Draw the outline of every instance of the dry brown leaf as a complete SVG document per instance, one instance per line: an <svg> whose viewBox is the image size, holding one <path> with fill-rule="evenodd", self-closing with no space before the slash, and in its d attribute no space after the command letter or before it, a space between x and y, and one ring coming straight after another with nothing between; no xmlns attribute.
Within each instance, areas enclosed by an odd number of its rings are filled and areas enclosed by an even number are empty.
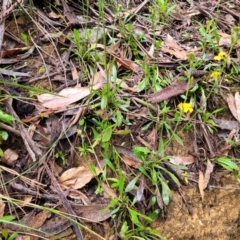
<svg viewBox="0 0 240 240"><path fill-rule="evenodd" d="M157 132L156 128L153 128L149 134L148 133L147 140L148 142L151 147L150 149L152 150L156 150L157 148Z"/></svg>
<svg viewBox="0 0 240 240"><path fill-rule="evenodd" d="M204 195L204 185L205 179L204 181L204 176L203 172L199 170L199 174L198 185L200 193L200 194L203 201Z"/></svg>
<svg viewBox="0 0 240 240"><path fill-rule="evenodd" d="M187 54L188 54L186 51L182 50L181 51L177 50L173 50L168 48L164 46L161 46L161 50L165 53L168 53L174 56L179 59L184 60L188 59L187 58Z"/></svg>
<svg viewBox="0 0 240 240"><path fill-rule="evenodd" d="M199 77L198 79L194 79L190 84L186 82L182 81L174 83L171 85L155 93L148 96L148 101L151 103L157 103L168 99L174 96L176 96L183 93L188 90L192 88L197 82L201 80Z"/></svg>
<svg viewBox="0 0 240 240"><path fill-rule="evenodd" d="M0 218L4 216L5 203L0 199Z"/></svg>
<svg viewBox="0 0 240 240"><path fill-rule="evenodd" d="M113 189L111 188L106 184L102 182L101 181L101 185L104 191L104 194L105 192L107 196L111 198L117 198L117 195Z"/></svg>
<svg viewBox="0 0 240 240"><path fill-rule="evenodd" d="M226 100L229 108L232 114L235 118L238 122L239 121L237 112L235 100L234 96L233 96L230 92L227 96Z"/></svg>
<svg viewBox="0 0 240 240"><path fill-rule="evenodd" d="M103 70L101 71L96 72L93 78L90 82L91 85L95 85L101 83L102 83L103 86L106 81L106 75L104 71Z"/></svg>
<svg viewBox="0 0 240 240"><path fill-rule="evenodd" d="M4 152L4 156L1 160L1 162L7 165L8 166L14 166L16 162L16 161L18 158L18 154L14 151L10 149L8 149Z"/></svg>
<svg viewBox="0 0 240 240"><path fill-rule="evenodd" d="M195 162L195 157L191 155L187 155L189 156L175 156L171 157L170 162L177 165L187 165L191 164Z"/></svg>
<svg viewBox="0 0 240 240"><path fill-rule="evenodd" d="M167 36L164 41L164 44L165 46L174 50L178 50L181 51L183 50L172 37L171 35L167 34Z"/></svg>
<svg viewBox="0 0 240 240"><path fill-rule="evenodd" d="M157 189L156 187L156 195L158 206L161 208L159 209L164 209L164 205L161 194L158 187Z"/></svg>
<svg viewBox="0 0 240 240"><path fill-rule="evenodd" d="M141 164L141 161L128 149L123 147L117 146L115 146L116 150L120 153L121 157L121 160L123 160L123 162L129 166L136 168Z"/></svg>
<svg viewBox="0 0 240 240"><path fill-rule="evenodd" d="M148 52L148 55L152 57L153 59L154 53L154 44L152 44Z"/></svg>
<svg viewBox="0 0 240 240"><path fill-rule="evenodd" d="M63 16L59 14L57 14L53 11L52 10L49 14L48 12L48 16L53 19L58 19Z"/></svg>
<svg viewBox="0 0 240 240"><path fill-rule="evenodd" d="M91 203L90 199L84 194L78 190L74 189L70 189L68 195L71 198L76 200L80 200L82 201L84 205L90 205Z"/></svg>
<svg viewBox="0 0 240 240"><path fill-rule="evenodd" d="M72 80L79 80L79 75L75 66L72 61L71 59L70 62L70 63L72 75Z"/></svg>
<svg viewBox="0 0 240 240"><path fill-rule="evenodd" d="M240 97L239 92L236 92L235 95L235 99L236 113L238 121L240 122Z"/></svg>
<svg viewBox="0 0 240 240"><path fill-rule="evenodd" d="M238 121L231 121L227 120L219 119L214 118L214 122L217 124L218 128L226 130L229 130L238 129L239 127L240 126Z"/></svg>
<svg viewBox="0 0 240 240"><path fill-rule="evenodd" d="M230 47L231 45L231 35L221 32L218 32L219 37L220 35L219 46Z"/></svg>
<svg viewBox="0 0 240 240"><path fill-rule="evenodd" d="M50 94L42 94L38 96L39 103L40 101L44 107L54 109L66 108L67 106L80 100L89 95L90 95L91 91L91 89L97 90L101 88L103 85L102 83L98 83L92 87L83 87L69 88L65 88L57 94L61 96L58 96Z"/></svg>
<svg viewBox="0 0 240 240"><path fill-rule="evenodd" d="M211 173L212 173L214 166L208 158L207 162L207 166L204 177L204 181L203 190L206 188L209 182Z"/></svg>
<svg viewBox="0 0 240 240"><path fill-rule="evenodd" d="M136 197L137 201L141 201L144 196L143 193L144 193L145 179L144 175L142 175L139 180L139 182L140 182L137 190Z"/></svg>
<svg viewBox="0 0 240 240"><path fill-rule="evenodd" d="M141 67L135 63L131 60L124 58L120 58L114 55L113 55L117 62L121 64L123 67L136 73L137 73L141 71Z"/></svg>
<svg viewBox="0 0 240 240"><path fill-rule="evenodd" d="M99 205L81 206L77 207L77 208L73 206L73 209L76 214L85 222L101 222L107 219L111 216L111 211L107 209L108 205L100 204Z"/></svg>
<svg viewBox="0 0 240 240"><path fill-rule="evenodd" d="M73 189L79 189L83 187L88 183L89 183L94 176L93 172L87 167L81 166L83 167L78 167L69 169L62 174L58 179L58 180L61 184ZM102 172L96 167L95 167L97 175L98 175Z"/></svg>
<svg viewBox="0 0 240 240"><path fill-rule="evenodd" d="M48 217L49 216L49 212L45 210L44 210L40 212L29 221L28 225L31 227L36 229L41 227L44 223Z"/></svg>

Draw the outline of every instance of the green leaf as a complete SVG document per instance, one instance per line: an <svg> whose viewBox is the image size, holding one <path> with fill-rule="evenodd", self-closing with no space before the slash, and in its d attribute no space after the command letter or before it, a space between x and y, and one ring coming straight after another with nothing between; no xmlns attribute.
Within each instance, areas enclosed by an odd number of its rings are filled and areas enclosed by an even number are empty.
<svg viewBox="0 0 240 240"><path fill-rule="evenodd" d="M0 121L4 121L3 122L11 124L15 119L14 117L6 113L1 110L0 111Z"/></svg>
<svg viewBox="0 0 240 240"><path fill-rule="evenodd" d="M174 132L172 130L172 134L175 139L179 144L183 146L183 142L181 138Z"/></svg>
<svg viewBox="0 0 240 240"><path fill-rule="evenodd" d="M6 239L8 239L8 234L9 234L7 229L3 229L1 233L2 234L2 238L3 237Z"/></svg>
<svg viewBox="0 0 240 240"><path fill-rule="evenodd" d="M140 92L144 90L146 90L147 85L147 81L148 80L144 79L139 83L137 89L138 87L138 92Z"/></svg>
<svg viewBox="0 0 240 240"><path fill-rule="evenodd" d="M101 100L101 108L102 110L105 109L108 103L108 96L105 94L103 94Z"/></svg>
<svg viewBox="0 0 240 240"><path fill-rule="evenodd" d="M127 222L125 220L124 223L123 222L120 232L120 234L123 238L125 236L126 232L127 232L129 227L128 226Z"/></svg>
<svg viewBox="0 0 240 240"><path fill-rule="evenodd" d="M226 157L221 157L217 159L217 163L219 164L228 170L228 171L239 170L239 168L233 161Z"/></svg>
<svg viewBox="0 0 240 240"><path fill-rule="evenodd" d="M7 140L9 135L8 134L6 131L0 131L1 136L3 140Z"/></svg>
<svg viewBox="0 0 240 240"><path fill-rule="evenodd" d="M0 218L0 222L10 222L16 218L12 216L4 216Z"/></svg>
<svg viewBox="0 0 240 240"><path fill-rule="evenodd" d="M12 233L10 237L9 236L8 240L14 240L18 234L19 233L16 232Z"/></svg>
<svg viewBox="0 0 240 240"><path fill-rule="evenodd" d="M136 183L138 180L140 176L140 173L139 175L132 179L128 184L125 189L125 192L129 192L134 188Z"/></svg>
<svg viewBox="0 0 240 240"><path fill-rule="evenodd" d="M111 139L112 133L112 126L110 126L106 128L103 133L102 138L102 142L107 142Z"/></svg>
<svg viewBox="0 0 240 240"><path fill-rule="evenodd" d="M135 211L129 208L128 210L130 214L131 219L134 224L138 224L139 222L138 216L138 212Z"/></svg>
<svg viewBox="0 0 240 240"><path fill-rule="evenodd" d="M170 200L170 190L167 184L162 180L159 181L161 181L162 191L162 198L165 205L168 205Z"/></svg>
<svg viewBox="0 0 240 240"><path fill-rule="evenodd" d="M160 212L160 211L161 210L157 209L153 211L149 217L153 220L156 219Z"/></svg>

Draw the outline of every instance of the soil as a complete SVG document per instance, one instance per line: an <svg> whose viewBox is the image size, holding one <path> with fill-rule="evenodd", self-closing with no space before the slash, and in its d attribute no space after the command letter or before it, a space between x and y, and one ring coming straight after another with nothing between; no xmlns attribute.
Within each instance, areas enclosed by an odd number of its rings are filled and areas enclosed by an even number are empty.
<svg viewBox="0 0 240 240"><path fill-rule="evenodd" d="M222 240L227 240L240 239L240 206L238 202L240 195L240 189L236 181L232 175L226 173L222 173L218 183L214 189L205 191L204 199L202 200L196 185L190 185L182 188L189 205L192 209L192 215L188 214L188 210L182 200L181 196L176 192L172 192L172 200L168 207L168 213L165 221L156 221L152 226L159 231L160 234L170 240L202 240L200 239L209 240L215 239Z"/></svg>

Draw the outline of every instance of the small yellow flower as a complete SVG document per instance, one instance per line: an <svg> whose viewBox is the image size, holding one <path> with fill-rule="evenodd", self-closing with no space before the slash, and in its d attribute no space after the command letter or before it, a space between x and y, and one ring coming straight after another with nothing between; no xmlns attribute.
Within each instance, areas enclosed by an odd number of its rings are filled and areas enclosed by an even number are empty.
<svg viewBox="0 0 240 240"><path fill-rule="evenodd" d="M221 75L221 72L215 71L211 73L210 76L211 78L216 79Z"/></svg>
<svg viewBox="0 0 240 240"><path fill-rule="evenodd" d="M217 54L214 58L214 60L220 61L224 59L225 57L226 59L227 54L224 52L219 52L218 55Z"/></svg>
<svg viewBox="0 0 240 240"><path fill-rule="evenodd" d="M193 111L192 105L189 103L181 103L176 106L180 109L179 110L184 112L185 113L192 113Z"/></svg>

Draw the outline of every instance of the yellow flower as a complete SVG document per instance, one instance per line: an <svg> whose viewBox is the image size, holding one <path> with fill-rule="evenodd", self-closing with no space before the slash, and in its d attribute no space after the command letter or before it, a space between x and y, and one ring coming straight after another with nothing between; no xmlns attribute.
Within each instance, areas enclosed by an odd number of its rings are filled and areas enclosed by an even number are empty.
<svg viewBox="0 0 240 240"><path fill-rule="evenodd" d="M216 60L220 61L224 59L227 55L225 52L219 52L218 55L217 54L214 58L214 60Z"/></svg>
<svg viewBox="0 0 240 240"><path fill-rule="evenodd" d="M192 113L193 111L192 105L189 103L181 103L176 106L180 109L179 110L184 112L185 113Z"/></svg>
<svg viewBox="0 0 240 240"><path fill-rule="evenodd" d="M210 76L211 78L216 79L221 75L221 72L215 71L211 73Z"/></svg>

